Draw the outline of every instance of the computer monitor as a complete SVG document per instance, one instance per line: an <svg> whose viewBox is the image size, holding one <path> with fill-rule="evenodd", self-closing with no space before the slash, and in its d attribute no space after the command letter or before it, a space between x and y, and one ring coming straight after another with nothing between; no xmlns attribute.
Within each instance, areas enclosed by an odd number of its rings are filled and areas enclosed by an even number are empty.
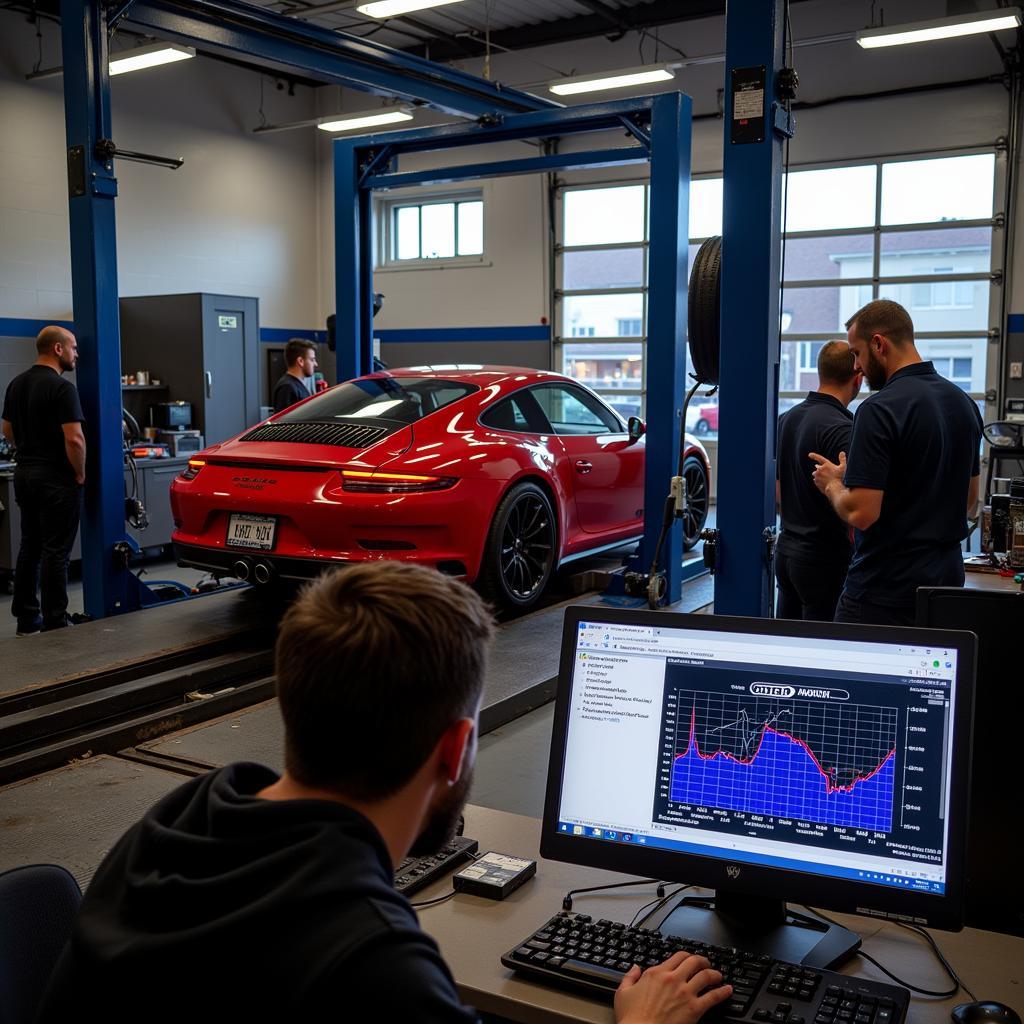
<svg viewBox="0 0 1024 1024"><path fill-rule="evenodd" d="M715 896L684 899L658 927L661 931L819 967L834 966L856 951L860 939L846 929L786 910L787 902L953 929L962 927L963 867L975 637L964 632L751 619L574 606L566 611L541 846L546 858L714 889Z"/></svg>
<svg viewBox="0 0 1024 1024"><path fill-rule="evenodd" d="M978 643L970 795L970 821L966 854L965 924L1024 937L1024 874L1021 870L1021 852L1018 843L1010 839L1015 827L1008 818L1007 785L1017 778L1019 751L1009 737L1012 724L1024 718L1024 692L1020 684L1019 660L1013 656L1016 638L1024 629L1024 592L942 587L917 590L917 623L928 628L965 628L977 635Z"/></svg>

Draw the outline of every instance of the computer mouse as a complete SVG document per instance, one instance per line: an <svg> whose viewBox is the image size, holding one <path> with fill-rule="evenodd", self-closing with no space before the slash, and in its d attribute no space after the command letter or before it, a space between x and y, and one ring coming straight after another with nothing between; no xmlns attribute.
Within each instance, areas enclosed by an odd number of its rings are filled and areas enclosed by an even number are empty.
<svg viewBox="0 0 1024 1024"><path fill-rule="evenodd" d="M958 1024L1022 1024L1021 1016L1009 1006L1001 1003L986 1000L962 1004L956 1007L951 1013L952 1020Z"/></svg>

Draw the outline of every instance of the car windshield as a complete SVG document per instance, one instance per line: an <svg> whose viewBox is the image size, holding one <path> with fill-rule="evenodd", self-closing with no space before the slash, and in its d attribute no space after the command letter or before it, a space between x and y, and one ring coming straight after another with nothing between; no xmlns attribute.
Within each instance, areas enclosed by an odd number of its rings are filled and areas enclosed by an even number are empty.
<svg viewBox="0 0 1024 1024"><path fill-rule="evenodd" d="M275 422L303 423L308 422L358 422L393 427L410 424L478 390L476 385L431 377L383 377L351 381L329 390L280 416Z"/></svg>

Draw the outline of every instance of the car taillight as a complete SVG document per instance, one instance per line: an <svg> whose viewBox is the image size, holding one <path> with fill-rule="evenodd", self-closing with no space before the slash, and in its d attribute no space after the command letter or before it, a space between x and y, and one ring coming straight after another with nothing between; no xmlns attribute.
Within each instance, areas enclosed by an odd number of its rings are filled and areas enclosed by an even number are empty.
<svg viewBox="0 0 1024 1024"><path fill-rule="evenodd" d="M184 480L190 480L194 479L206 464L205 460L199 459L190 459L185 469L179 477Z"/></svg>
<svg viewBox="0 0 1024 1024"><path fill-rule="evenodd" d="M441 490L452 487L458 480L454 477L441 477L422 475L353 470L342 470L343 489L350 492L393 493L408 493Z"/></svg>

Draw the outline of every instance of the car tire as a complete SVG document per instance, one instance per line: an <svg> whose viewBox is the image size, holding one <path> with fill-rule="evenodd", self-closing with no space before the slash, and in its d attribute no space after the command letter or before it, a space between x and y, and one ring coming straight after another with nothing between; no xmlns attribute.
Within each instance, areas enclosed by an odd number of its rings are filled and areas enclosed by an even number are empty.
<svg viewBox="0 0 1024 1024"><path fill-rule="evenodd" d="M691 454L684 461L683 474L687 489L687 514L682 518L683 530L683 550L690 551L698 542L708 516L709 504L708 470L700 456Z"/></svg>
<svg viewBox="0 0 1024 1024"><path fill-rule="evenodd" d="M700 418L695 425L695 431L698 435L705 436L710 432L710 425L706 419Z"/></svg>
<svg viewBox="0 0 1024 1024"><path fill-rule="evenodd" d="M503 498L496 511L486 538L483 560L477 583L481 592L497 606L522 611L530 608L538 601L549 581L557 558L557 528L553 506L546 492L535 483L524 481L512 487Z"/></svg>

